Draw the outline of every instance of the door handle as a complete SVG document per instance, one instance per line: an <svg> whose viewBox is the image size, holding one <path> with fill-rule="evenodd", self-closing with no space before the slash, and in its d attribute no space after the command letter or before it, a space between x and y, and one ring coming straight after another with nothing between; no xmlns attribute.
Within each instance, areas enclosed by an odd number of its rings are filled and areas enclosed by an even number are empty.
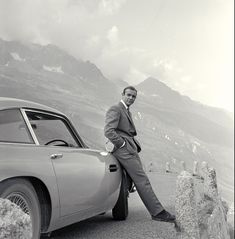
<svg viewBox="0 0 235 239"><path fill-rule="evenodd" d="M63 157L63 154L53 154L49 157L52 159L58 159Z"/></svg>
<svg viewBox="0 0 235 239"><path fill-rule="evenodd" d="M109 170L110 172L114 172L118 170L118 166L116 164L113 164L109 165Z"/></svg>

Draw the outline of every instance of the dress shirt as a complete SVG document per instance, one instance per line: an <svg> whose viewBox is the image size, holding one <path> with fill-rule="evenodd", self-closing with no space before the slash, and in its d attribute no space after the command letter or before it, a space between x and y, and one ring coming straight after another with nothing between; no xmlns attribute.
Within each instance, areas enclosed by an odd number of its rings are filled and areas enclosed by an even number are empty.
<svg viewBox="0 0 235 239"><path fill-rule="evenodd" d="M128 112L129 108L121 98L121 102L127 110ZM120 148L124 147L126 143L125 140L124 142L121 146Z"/></svg>

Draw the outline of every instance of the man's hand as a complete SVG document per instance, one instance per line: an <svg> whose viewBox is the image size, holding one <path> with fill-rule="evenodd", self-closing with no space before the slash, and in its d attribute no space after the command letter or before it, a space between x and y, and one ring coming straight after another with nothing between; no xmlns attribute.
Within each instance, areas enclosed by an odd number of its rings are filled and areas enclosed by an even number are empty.
<svg viewBox="0 0 235 239"><path fill-rule="evenodd" d="M113 152L114 148L114 145L109 139L105 144L106 151L110 153Z"/></svg>

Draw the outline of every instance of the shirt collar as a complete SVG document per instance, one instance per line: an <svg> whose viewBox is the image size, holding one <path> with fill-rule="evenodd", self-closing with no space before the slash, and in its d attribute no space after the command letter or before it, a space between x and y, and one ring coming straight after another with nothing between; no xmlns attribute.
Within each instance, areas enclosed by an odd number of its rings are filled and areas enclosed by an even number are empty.
<svg viewBox="0 0 235 239"><path fill-rule="evenodd" d="M128 107L122 99L121 100L122 105L123 104L126 109L128 109Z"/></svg>

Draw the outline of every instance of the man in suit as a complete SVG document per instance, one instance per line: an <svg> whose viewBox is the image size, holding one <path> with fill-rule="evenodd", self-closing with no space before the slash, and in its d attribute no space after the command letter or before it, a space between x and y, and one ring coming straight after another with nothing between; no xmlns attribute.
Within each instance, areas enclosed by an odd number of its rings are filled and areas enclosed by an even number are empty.
<svg viewBox="0 0 235 239"><path fill-rule="evenodd" d="M141 151L141 147L139 143L135 138L137 134L136 130L129 108L134 102L137 96L137 91L133 86L128 86L123 90L121 102L117 105L112 106L106 113L106 118L104 132L105 135L113 145L112 153L120 163L127 172L133 181L139 195L150 214L153 220L160 221L171 222L175 223L175 216L166 211L156 196L152 188L149 180L143 169L138 153Z"/></svg>

